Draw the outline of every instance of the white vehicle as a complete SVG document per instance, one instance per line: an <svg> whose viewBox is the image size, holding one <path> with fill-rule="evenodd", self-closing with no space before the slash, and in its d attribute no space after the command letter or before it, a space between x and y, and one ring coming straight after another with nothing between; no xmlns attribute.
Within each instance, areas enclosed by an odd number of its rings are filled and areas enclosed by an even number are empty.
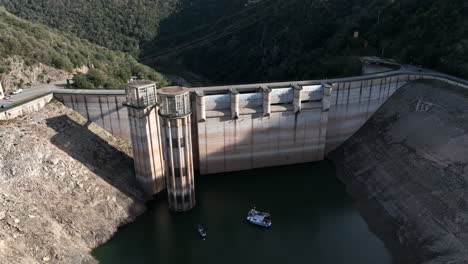
<svg viewBox="0 0 468 264"><path fill-rule="evenodd" d="M15 95L18 94L19 94L23 92L23 89L19 89L13 92L11 93Z"/></svg>

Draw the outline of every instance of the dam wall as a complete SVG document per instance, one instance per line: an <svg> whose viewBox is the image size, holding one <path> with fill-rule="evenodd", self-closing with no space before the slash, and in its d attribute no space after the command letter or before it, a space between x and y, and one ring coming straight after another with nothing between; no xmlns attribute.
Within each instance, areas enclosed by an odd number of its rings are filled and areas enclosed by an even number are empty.
<svg viewBox="0 0 468 264"><path fill-rule="evenodd" d="M337 147L356 132L381 105L399 88L409 81L411 77L398 75L362 80L349 80L325 82L302 82L278 84L263 84L256 89L251 87L227 87L219 92L214 88L196 88L197 95L195 100L198 142L199 168L202 174L207 174L315 161L323 159L326 154Z"/></svg>
<svg viewBox="0 0 468 264"><path fill-rule="evenodd" d="M295 92L294 88L282 87L275 89L266 88L260 92L233 93L197 96L197 101L205 101L205 106L203 110L200 103L196 103L199 161L200 173L205 174L241 170L270 166L274 164L281 165L305 162L311 159L322 159L327 127L328 111L324 111L322 102L323 94L322 85L305 86L302 91ZM306 103L294 106L294 102L300 99ZM205 117L200 119L200 115Z"/></svg>
<svg viewBox="0 0 468 264"><path fill-rule="evenodd" d="M323 159L325 155L339 146L356 132L395 91L409 82L419 79L431 79L438 80L464 88L468 88L468 83L464 80L440 73L399 70L383 73L339 79L224 86L190 88L192 110L192 128L193 166L203 174L208 174L315 161ZM61 90L54 93L56 98L91 121L96 123L115 136L130 141L130 124L128 116L128 109L124 105L126 99L123 91Z"/></svg>
<svg viewBox="0 0 468 264"><path fill-rule="evenodd" d="M336 148L354 134L374 113L397 89L407 84L412 78L406 75L398 75L386 77L364 80L338 82L333 83L334 89L332 95L327 134L326 139L325 153L328 153Z"/></svg>
<svg viewBox="0 0 468 264"><path fill-rule="evenodd" d="M131 142L130 129L130 125L128 115L128 109L122 105L126 102L124 91L110 91L106 90L102 91L71 90L69 91L65 90L54 92L54 97L68 107L79 113L85 118L91 122L94 122L114 136Z"/></svg>

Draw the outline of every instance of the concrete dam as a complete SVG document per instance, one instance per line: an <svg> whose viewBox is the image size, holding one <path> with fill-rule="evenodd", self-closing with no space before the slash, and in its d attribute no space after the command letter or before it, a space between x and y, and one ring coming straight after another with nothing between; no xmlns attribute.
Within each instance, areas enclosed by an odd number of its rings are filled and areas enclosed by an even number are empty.
<svg viewBox="0 0 468 264"><path fill-rule="evenodd" d="M410 82L419 79L436 79L468 89L466 81L448 75L431 72L422 72L402 68L394 71L348 78L322 80L190 88L176 87L157 88L155 83L142 81L128 84L126 91L106 91L66 90L53 93L57 99L89 120L96 123L114 135L132 142L136 176L148 195L153 195L167 188L170 208L175 211L185 211L195 207L194 171L198 170L202 175L324 160L325 155L339 146L356 132L369 118L396 90Z"/></svg>

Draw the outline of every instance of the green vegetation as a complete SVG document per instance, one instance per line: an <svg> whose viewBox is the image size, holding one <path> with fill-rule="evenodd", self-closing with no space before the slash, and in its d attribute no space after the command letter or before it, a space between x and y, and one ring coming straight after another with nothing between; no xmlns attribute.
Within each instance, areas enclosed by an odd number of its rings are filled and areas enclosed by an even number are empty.
<svg viewBox="0 0 468 264"><path fill-rule="evenodd" d="M51 1L49 0L0 0L0 6L4 6L8 11L20 17L33 22L45 24L64 32L74 34L80 38L89 40L92 42L110 49L124 51L136 56L139 51L139 42L146 41L151 39L157 34L159 21L169 15L176 7L178 0L147 0L133 1L111 0L76 0L72 1L58 0Z"/></svg>
<svg viewBox="0 0 468 264"><path fill-rule="evenodd" d="M300 79L322 78L357 74L359 70L356 61L357 56L373 55L395 59L404 63L411 63L468 78L468 2L460 0L449 1L443 0L327 0L263 0L254 8L250 5L245 5L246 0L198 0L184 2L179 13L160 23L160 37L145 48L144 61L148 63L155 62L171 65L175 68L185 67L219 83L249 82ZM250 25L243 27L238 23L243 20L254 21ZM196 30L186 30L185 35L180 31L189 24ZM224 31L232 33L218 39L214 38ZM174 46L180 48L166 56L160 56L173 50ZM354 33L359 31L359 37L355 38ZM187 41L194 41L186 47Z"/></svg>
<svg viewBox="0 0 468 264"><path fill-rule="evenodd" d="M61 33L45 26L36 24L20 19L1 8L0 9L0 74L6 74L11 70L7 58L13 56L19 56L25 60L27 65L32 65L38 63L49 65L70 72L75 68L90 64L95 66L87 75L79 74L75 86L81 88L98 88L113 89L120 88L133 74L141 78L158 81L163 85L167 84L161 75L150 68L139 63L131 56L121 52L111 51L66 33Z"/></svg>
<svg viewBox="0 0 468 264"><path fill-rule="evenodd" d="M410 63L468 78L468 4L462 0L288 0L148 0L131 1L111 0L68 1L62 0L0 0L0 5L4 6L11 12L29 20L43 23L60 30L115 50L127 51L154 67L163 67L172 71L189 70L218 83L230 83L337 77L357 74L361 71L356 58L371 55L392 58L404 63ZM50 62L63 68L71 66L59 57ZM96 71L93 78L98 84L103 73ZM122 76L129 72L125 70L118 73Z"/></svg>

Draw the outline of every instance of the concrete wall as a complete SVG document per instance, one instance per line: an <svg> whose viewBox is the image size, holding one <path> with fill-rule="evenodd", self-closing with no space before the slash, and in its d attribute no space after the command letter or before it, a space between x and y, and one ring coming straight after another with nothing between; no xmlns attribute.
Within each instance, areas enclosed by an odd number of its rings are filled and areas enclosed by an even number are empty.
<svg viewBox="0 0 468 264"><path fill-rule="evenodd" d="M0 120L6 120L13 119L18 117L23 116L29 113L34 112L42 108L43 107L53 99L53 95L54 94L50 93L28 102L12 108L2 112L0 112Z"/></svg>
<svg viewBox="0 0 468 264"><path fill-rule="evenodd" d="M201 107L197 107L198 121L198 133L199 169L202 174L241 170L278 165L291 164L323 159L328 115L328 111L324 111L322 102L323 94L323 85L304 86L301 91L295 93L294 89L286 87L271 90L269 94L263 92L251 93L210 95L204 96L205 106L205 121L200 120ZM264 96L269 98L268 106L264 107ZM297 103L299 96L301 101L300 107Z"/></svg>
<svg viewBox="0 0 468 264"><path fill-rule="evenodd" d="M354 134L393 93L408 82L408 76L404 75L386 77L367 80L338 82L333 84L335 89L333 90L331 100L331 106L328 125L326 148L324 152L328 153L333 150Z"/></svg>
<svg viewBox="0 0 468 264"><path fill-rule="evenodd" d="M304 81L298 82L191 88L193 100L192 128L194 167L199 169L202 174L224 172L321 160L327 154L353 135L398 88L416 79L435 79L464 88L468 88L467 81L450 76L432 72L422 73L400 70L370 75L322 81ZM125 97L122 91L106 91L102 92L88 91L75 92L71 91L55 93L56 98L85 117L99 125L114 135L130 141L130 129L127 108L123 106ZM331 92L327 83L332 86Z"/></svg>
<svg viewBox="0 0 468 264"><path fill-rule="evenodd" d="M315 161L324 159L324 155L341 144L360 128L373 113L400 87L408 82L399 76L392 76L367 80L332 82L331 94L326 95L324 84L295 84L271 89L271 94L268 95L261 91L241 93L237 95L226 93L198 96L195 104L198 127L199 170L202 174L223 172ZM270 96L269 102L265 101L266 96ZM265 112L268 107L271 113Z"/></svg>
<svg viewBox="0 0 468 264"><path fill-rule="evenodd" d="M127 107L123 106L126 100L125 95L121 92L116 94L92 93L93 92L85 93L79 93L65 91L61 92L57 92L54 94L55 98L67 106L79 113L90 121L94 122L113 135L120 138L130 141L131 140L130 129Z"/></svg>

